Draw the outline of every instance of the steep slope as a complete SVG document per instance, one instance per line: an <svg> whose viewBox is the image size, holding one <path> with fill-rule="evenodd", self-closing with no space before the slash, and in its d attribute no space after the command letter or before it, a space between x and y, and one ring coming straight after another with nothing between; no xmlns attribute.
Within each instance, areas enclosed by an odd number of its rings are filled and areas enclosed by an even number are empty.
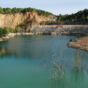
<svg viewBox="0 0 88 88"><path fill-rule="evenodd" d="M15 29L16 27L20 25L20 26L24 25L27 27L25 28L30 28L33 23L39 24L41 21L47 21L56 20L56 17L53 15L46 16L42 15L40 15L35 11L31 11L33 12L18 13L4 14L0 14L0 27L10 27Z"/></svg>

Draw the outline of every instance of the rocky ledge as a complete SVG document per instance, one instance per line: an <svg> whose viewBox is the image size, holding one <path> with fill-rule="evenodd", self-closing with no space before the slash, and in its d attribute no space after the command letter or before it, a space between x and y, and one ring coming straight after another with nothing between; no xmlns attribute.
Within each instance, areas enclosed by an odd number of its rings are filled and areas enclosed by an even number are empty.
<svg viewBox="0 0 88 88"><path fill-rule="evenodd" d="M70 42L68 43L68 47L79 49L83 50L88 51L88 36L86 37L80 38L74 41L75 42Z"/></svg>

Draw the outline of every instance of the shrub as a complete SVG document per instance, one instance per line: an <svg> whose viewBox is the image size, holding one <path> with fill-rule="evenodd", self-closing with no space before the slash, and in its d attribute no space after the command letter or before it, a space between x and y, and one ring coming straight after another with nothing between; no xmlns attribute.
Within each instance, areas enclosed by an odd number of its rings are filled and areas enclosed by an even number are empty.
<svg viewBox="0 0 88 88"><path fill-rule="evenodd" d="M0 28L0 37L5 36L10 32L14 32L14 29L5 27L4 28Z"/></svg>
<svg viewBox="0 0 88 88"><path fill-rule="evenodd" d="M22 32L21 28L18 26L17 26L14 31L15 33Z"/></svg>
<svg viewBox="0 0 88 88"><path fill-rule="evenodd" d="M14 29L12 28L7 28L8 31L12 33L14 32Z"/></svg>
<svg viewBox="0 0 88 88"><path fill-rule="evenodd" d="M0 28L0 37L4 36L9 33L8 29L6 28Z"/></svg>
<svg viewBox="0 0 88 88"><path fill-rule="evenodd" d="M9 33L9 32L8 28L4 27L6 28L2 28L2 32L4 36L5 35Z"/></svg>

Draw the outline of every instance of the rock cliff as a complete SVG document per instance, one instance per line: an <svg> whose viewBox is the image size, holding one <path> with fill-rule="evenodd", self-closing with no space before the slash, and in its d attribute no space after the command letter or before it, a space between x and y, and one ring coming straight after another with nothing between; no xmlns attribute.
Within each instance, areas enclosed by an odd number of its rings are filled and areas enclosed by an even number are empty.
<svg viewBox="0 0 88 88"><path fill-rule="evenodd" d="M47 16L49 17L42 15L38 15L38 13L34 11L31 12L21 13L7 14L0 14L0 27L10 27L15 29L18 25L24 24L28 24L26 25L27 27L25 28L30 28L33 23L39 24L41 21L51 21L49 20L53 21L51 20L56 20L56 17L53 15Z"/></svg>

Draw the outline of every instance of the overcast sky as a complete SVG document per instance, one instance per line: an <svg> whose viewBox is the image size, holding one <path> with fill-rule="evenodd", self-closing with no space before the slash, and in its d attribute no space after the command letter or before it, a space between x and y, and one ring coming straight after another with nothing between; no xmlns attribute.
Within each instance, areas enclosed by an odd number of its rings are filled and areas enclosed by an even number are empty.
<svg viewBox="0 0 88 88"><path fill-rule="evenodd" d="M48 11L58 15L59 14L67 14L74 13L80 10L82 10L86 8L88 8L88 0L0 0L0 6L3 7L11 7L9 8L17 7L24 8L25 7L29 7L36 8Z"/></svg>

